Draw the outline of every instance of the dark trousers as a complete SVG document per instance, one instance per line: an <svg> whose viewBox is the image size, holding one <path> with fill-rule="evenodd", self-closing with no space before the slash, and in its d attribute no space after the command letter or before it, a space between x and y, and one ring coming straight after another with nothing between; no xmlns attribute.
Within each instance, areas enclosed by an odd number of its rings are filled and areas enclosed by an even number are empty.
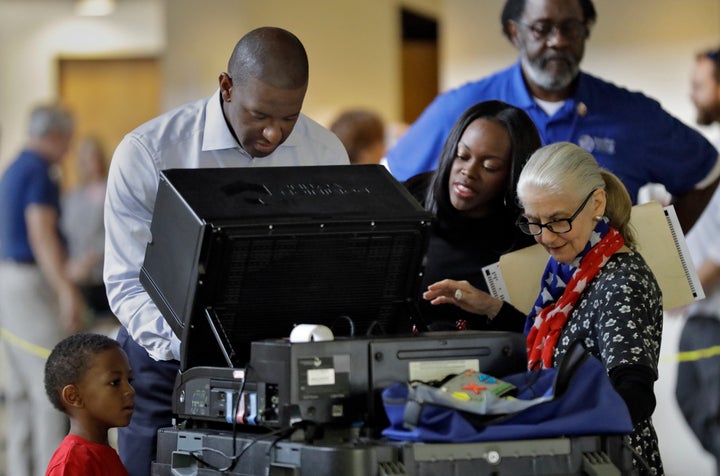
<svg viewBox="0 0 720 476"><path fill-rule="evenodd" d="M676 398L683 416L705 450L715 456L716 466L720 460L720 355L702 358L679 362L678 367L676 389ZM717 317L696 315L688 318L683 328L680 339L679 350L683 352L705 349L720 345L720 321Z"/></svg>
<svg viewBox="0 0 720 476"><path fill-rule="evenodd" d="M147 353L144 348L139 346L128 334L124 327L119 330L117 339L128 356L134 379L133 384L135 391L135 409L129 426L118 429L118 447L121 459L131 476L149 476L151 472L151 463L156 458L158 428L172 426L172 394L175 380L180 364L176 361L154 361Z"/></svg>

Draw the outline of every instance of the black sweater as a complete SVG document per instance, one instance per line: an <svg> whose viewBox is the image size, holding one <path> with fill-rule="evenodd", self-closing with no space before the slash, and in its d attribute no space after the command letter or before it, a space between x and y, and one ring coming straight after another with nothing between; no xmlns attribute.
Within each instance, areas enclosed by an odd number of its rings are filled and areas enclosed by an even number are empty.
<svg viewBox="0 0 720 476"><path fill-rule="evenodd" d="M454 305L432 305L421 296L430 284L447 278L457 280L467 280L475 287L484 291L488 291L482 272L484 266L497 262L502 254L534 244L534 239L522 233L515 225L516 216L507 209L503 208L495 214L481 218L469 218L453 210L438 213L430 235L425 271L421 284L417 301L422 318L431 329L453 329L457 320L466 320L469 329L523 331L524 317L511 312L501 314L492 320L465 311ZM433 173L426 173L412 178L404 184L409 190L422 204ZM504 320L505 315L509 315L509 321Z"/></svg>

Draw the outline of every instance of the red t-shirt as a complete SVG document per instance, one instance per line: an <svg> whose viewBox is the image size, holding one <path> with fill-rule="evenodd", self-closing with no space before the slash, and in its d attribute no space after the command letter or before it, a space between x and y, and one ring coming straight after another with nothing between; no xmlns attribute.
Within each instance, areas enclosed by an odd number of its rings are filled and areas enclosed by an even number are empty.
<svg viewBox="0 0 720 476"><path fill-rule="evenodd" d="M129 476L128 472L122 463L116 451L112 447L91 442L76 435L67 435L54 453L47 467L46 476Z"/></svg>

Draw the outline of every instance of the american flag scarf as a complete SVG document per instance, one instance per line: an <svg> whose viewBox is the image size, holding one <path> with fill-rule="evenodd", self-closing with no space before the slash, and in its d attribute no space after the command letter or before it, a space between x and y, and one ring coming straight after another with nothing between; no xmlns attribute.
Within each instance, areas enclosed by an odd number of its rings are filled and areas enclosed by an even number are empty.
<svg viewBox="0 0 720 476"><path fill-rule="evenodd" d="M576 259L572 265L564 265L550 258L543 275L542 288L535 305L529 315L526 327L527 337L528 369L537 369L541 364L544 369L552 367L554 350L562 330L578 299L591 281L614 253L624 245L624 239L617 230L607 224L607 218L602 218L596 227L585 250Z"/></svg>

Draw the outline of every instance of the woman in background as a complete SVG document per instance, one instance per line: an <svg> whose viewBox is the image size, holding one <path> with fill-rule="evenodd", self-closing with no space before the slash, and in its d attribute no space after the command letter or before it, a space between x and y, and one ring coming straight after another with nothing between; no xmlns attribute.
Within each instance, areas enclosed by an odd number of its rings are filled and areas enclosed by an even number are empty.
<svg viewBox="0 0 720 476"><path fill-rule="evenodd" d="M474 105L465 111L455 123L444 145L437 170L412 177L405 184L408 189L436 218L430 237L426 266L421 289L425 290L428 285L445 278L466 281L475 288L488 291L481 268L497 261L502 254L534 244L532 238L520 232L515 225L520 212L515 191L520 172L530 155L541 146L541 140L532 120L520 109L499 101L486 101ZM486 329L522 331L524 321L511 313L510 318L503 317L501 309L502 304L480 316L454 306L434 306L419 297L420 316L430 329Z"/></svg>
<svg viewBox="0 0 720 476"><path fill-rule="evenodd" d="M343 112L332 123L329 128L342 142L348 153L350 163L355 165L374 164L379 164L386 153L386 137L385 124L380 115L370 110L362 109L351 109Z"/></svg>
<svg viewBox="0 0 720 476"><path fill-rule="evenodd" d="M109 315L110 311L102 278L105 234L104 230L103 213L106 188L108 163L101 143L97 138L88 136L81 141L78 148L77 162L78 186L68 192L62 197L61 208L61 229L67 241L69 257L67 272L70 279L78 285L89 307L95 316Z"/></svg>

